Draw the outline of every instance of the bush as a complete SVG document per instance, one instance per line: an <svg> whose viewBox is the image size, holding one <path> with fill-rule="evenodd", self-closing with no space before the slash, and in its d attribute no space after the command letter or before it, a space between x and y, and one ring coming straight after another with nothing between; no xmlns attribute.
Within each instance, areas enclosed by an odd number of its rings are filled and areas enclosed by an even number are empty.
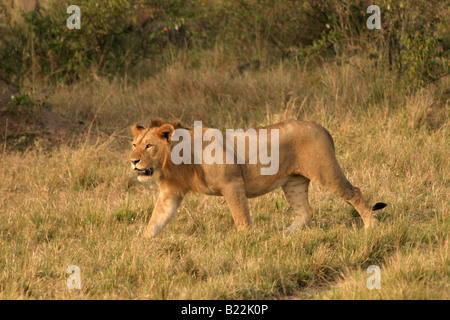
<svg viewBox="0 0 450 320"><path fill-rule="evenodd" d="M381 57L380 62L392 69L396 70L398 77L404 85L416 87L431 81L437 80L449 73L449 50L450 43L447 33L450 18L449 10L441 0L422 1L418 0L399 1L385 0L376 2L381 12L381 30L375 29L371 30L366 27L366 21L369 16L365 11L372 2L359 0L337 1L318 1L316 8L328 17L329 27L320 41L315 42L317 47L324 48L332 48L334 55L345 55L368 51L373 55Z"/></svg>
<svg viewBox="0 0 450 320"><path fill-rule="evenodd" d="M157 9L155 12L143 11L144 2L136 0L106 0L101 2L93 0L83 0L79 2L82 26L80 30L75 29L71 30L66 27L66 21L69 16L66 12L66 8L70 5L69 1L56 2L51 4L47 10L38 5L36 10L26 13L22 12L24 23L11 22L7 7L3 4L1 13L6 23L4 30L9 34L2 41L0 76L9 83L13 82L19 84L32 73L47 80L54 81L72 82L92 71L106 75L114 75L128 71L148 56L154 56L160 53L161 49L166 43L168 27L166 23L162 22L165 18ZM147 25L146 29L141 28L143 24Z"/></svg>
<svg viewBox="0 0 450 320"><path fill-rule="evenodd" d="M48 102L44 99L43 101L36 99L31 98L28 94L20 94L22 95L13 96L11 101L6 105L6 111L14 115L21 114L32 114L36 112L39 112L41 108L49 108L50 106Z"/></svg>
<svg viewBox="0 0 450 320"><path fill-rule="evenodd" d="M378 57L377 65L396 70L400 83L417 87L448 74L449 40L446 34L450 15L444 3L438 0L422 1L416 0L400 1L384 0L378 1L381 11L381 30L369 30L365 24L369 16L366 11L371 2L364 0L320 0L286 1L265 0L212 2L197 0L105 0L101 2L93 0L81 0L78 4L81 10L81 30L67 30L66 25L68 0L50 2L45 10L39 6L33 11L23 14L23 23L12 22L6 4L1 5L2 30L5 35L1 42L0 61L0 79L20 85L27 78L33 81L40 77L45 81L72 82L91 72L109 75L129 73L145 65L154 70L186 56L176 54L190 49L201 50L219 48L225 57L225 63L232 64L238 63L241 71L248 67L258 68L262 64L267 66L282 59L289 59L297 63L306 64L310 57L323 59L348 57L355 54L368 53L373 57Z"/></svg>

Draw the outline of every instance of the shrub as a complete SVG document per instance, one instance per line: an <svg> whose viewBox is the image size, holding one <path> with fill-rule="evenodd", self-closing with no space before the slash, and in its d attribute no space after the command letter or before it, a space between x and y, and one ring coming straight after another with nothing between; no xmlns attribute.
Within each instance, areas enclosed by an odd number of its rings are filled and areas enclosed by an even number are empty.
<svg viewBox="0 0 450 320"><path fill-rule="evenodd" d="M30 77L30 72L47 80L55 81L72 82L92 71L107 75L112 75L125 72L150 55L157 55L165 42L167 27L160 21L165 17L157 12L142 11L144 2L136 0L107 0L100 2L93 0L81 0L79 4L81 15L81 30L75 29L71 30L66 27L66 21L69 16L66 11L70 1L64 1L52 3L45 9L38 5L36 9L27 13L22 12L23 23L12 22L7 7L3 5L0 12L4 18L4 31L9 34L2 41L0 77L9 83L14 82L20 85L26 77ZM150 24L143 33L142 24Z"/></svg>
<svg viewBox="0 0 450 320"><path fill-rule="evenodd" d="M385 0L376 2L381 12L381 30L374 29L370 30L365 26L367 18L371 16L365 12L367 8L372 2L360 0L338 1L325 1L318 1L316 8L328 17L328 28L323 34L321 41L316 41L316 46L323 48L332 48L335 55L345 55L357 53L363 51L369 51L372 55L381 57L380 62L392 69L396 70L398 77L404 85L416 87L441 78L449 73L449 50L450 42L446 32L449 21L449 11L444 2L437 0L424 1L416 0L399 1Z"/></svg>
<svg viewBox="0 0 450 320"><path fill-rule="evenodd" d="M6 105L6 111L14 115L21 114L32 114L36 112L39 112L41 108L49 108L50 106L48 102L44 99L43 101L36 99L31 98L28 94L21 94L16 96L13 96L12 100Z"/></svg>
<svg viewBox="0 0 450 320"><path fill-rule="evenodd" d="M93 0L81 0L78 4L81 10L81 30L67 30L66 25L68 0L50 2L46 9L39 6L33 11L23 14L23 23L12 22L8 8L5 4L0 5L1 26L4 36L0 45L0 79L20 85L24 79L30 78L33 82L40 77L45 80L71 82L93 71L105 75L119 75L140 69L144 64L154 70L188 56L176 54L185 50L207 50L217 47L223 52L225 63L232 64L238 63L240 72L248 67L258 68L262 65L270 65L282 59L288 59L301 64L307 63L310 57L324 59L337 59L351 55L365 53L378 58L377 64L395 70L402 84L418 86L437 79L449 73L449 40L446 36L449 20L448 8L438 0L423 1L415 0L400 1L382 0L377 3L381 10L381 30L369 30L365 24L369 16L366 11L371 2L364 0L318 0L286 1L264 0L211 2L198 0L105 0L101 2Z"/></svg>

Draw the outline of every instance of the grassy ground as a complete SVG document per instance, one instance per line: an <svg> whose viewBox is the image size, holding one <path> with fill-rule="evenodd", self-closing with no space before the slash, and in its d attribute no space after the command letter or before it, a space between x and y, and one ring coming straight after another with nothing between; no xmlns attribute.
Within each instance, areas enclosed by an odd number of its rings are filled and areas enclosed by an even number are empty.
<svg viewBox="0 0 450 320"><path fill-rule="evenodd" d="M325 64L313 71L285 65L263 70L240 73L215 63L218 59L214 56L195 69L175 64L156 77L136 82L121 80L109 81L95 78L51 91L48 98L54 110L76 120L93 121L93 129L108 133L111 137L94 142L86 142L75 148L60 146L49 151L41 148L39 142L27 152L2 152L0 173L0 299L77 299L81 298L146 299L449 299L449 199L450 189L449 138L448 77L439 84L412 93L399 89L388 73L377 69L361 57L342 64ZM311 225L297 234L285 237L282 232L292 220L293 214L280 190L250 201L254 227L248 232L235 231L228 207L222 198L193 195L186 197L174 218L156 240L144 241L142 235L155 202L157 187L155 183L140 184L127 164L130 138L129 126L138 121L144 122L155 116L174 116L192 125L192 120L202 120L207 125L223 128L249 127L290 118L316 121L327 127L334 137L339 161L353 184L360 187L371 203L382 201L390 205L378 214L382 223L375 229L365 232L351 207L319 186L312 184L310 200L314 215ZM66 269L71 265L78 265L81 271L81 290L68 290ZM381 272L381 289L369 290L366 285L368 265L379 265Z"/></svg>

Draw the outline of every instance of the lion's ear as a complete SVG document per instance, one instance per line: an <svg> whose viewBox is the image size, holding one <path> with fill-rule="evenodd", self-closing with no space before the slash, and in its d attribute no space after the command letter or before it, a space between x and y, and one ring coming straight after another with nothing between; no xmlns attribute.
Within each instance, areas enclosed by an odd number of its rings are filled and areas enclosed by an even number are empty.
<svg viewBox="0 0 450 320"><path fill-rule="evenodd" d="M162 120L164 119L159 118L155 118L150 120L148 128L151 129L149 128L159 127L163 125L165 123L167 123L167 121Z"/></svg>
<svg viewBox="0 0 450 320"><path fill-rule="evenodd" d="M171 136L174 130L175 130L173 126L169 124L165 124L160 127L159 127L157 131L157 135L161 138L167 140L169 143L171 140Z"/></svg>
<svg viewBox="0 0 450 320"><path fill-rule="evenodd" d="M145 128L141 126L136 123L135 125L131 126L131 129L135 137L139 136L140 134Z"/></svg>
<svg viewBox="0 0 450 320"><path fill-rule="evenodd" d="M176 120L172 122L173 127L176 129L183 128L183 125L181 121L177 120Z"/></svg>

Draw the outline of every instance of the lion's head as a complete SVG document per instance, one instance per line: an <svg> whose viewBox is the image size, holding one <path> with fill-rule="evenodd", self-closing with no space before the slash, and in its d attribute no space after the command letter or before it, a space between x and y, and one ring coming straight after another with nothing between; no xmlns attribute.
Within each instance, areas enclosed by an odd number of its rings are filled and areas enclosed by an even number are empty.
<svg viewBox="0 0 450 320"><path fill-rule="evenodd" d="M138 172L138 180L142 182L149 180L149 178L155 174L160 175L170 157L171 143L171 136L175 129L183 127L179 121L173 122L168 122L160 119L156 119L151 121L148 127L146 128L137 124L131 127L134 137L132 144L132 152L130 158L132 168Z"/></svg>

